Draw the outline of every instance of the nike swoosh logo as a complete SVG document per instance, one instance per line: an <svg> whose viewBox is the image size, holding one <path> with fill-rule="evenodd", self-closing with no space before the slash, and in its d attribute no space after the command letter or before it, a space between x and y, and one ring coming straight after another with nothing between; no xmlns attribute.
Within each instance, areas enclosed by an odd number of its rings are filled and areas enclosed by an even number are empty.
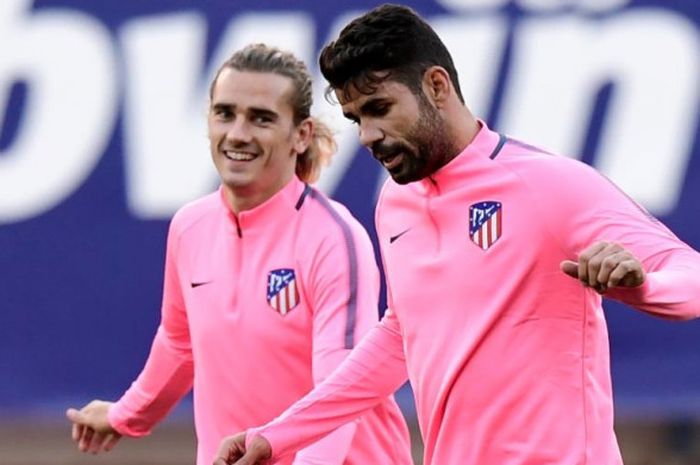
<svg viewBox="0 0 700 465"><path fill-rule="evenodd" d="M407 229L401 232L394 236L391 236L389 240L390 243L392 243L411 230L411 228L407 228Z"/></svg>
<svg viewBox="0 0 700 465"><path fill-rule="evenodd" d="M211 283L213 281L207 281L203 282L193 282L191 283L191 287L194 288L207 284Z"/></svg>

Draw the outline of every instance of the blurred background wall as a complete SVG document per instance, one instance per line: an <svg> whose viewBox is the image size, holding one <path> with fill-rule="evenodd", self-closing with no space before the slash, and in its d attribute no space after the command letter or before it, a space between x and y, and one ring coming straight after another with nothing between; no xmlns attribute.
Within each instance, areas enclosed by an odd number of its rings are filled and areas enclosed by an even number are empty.
<svg viewBox="0 0 700 465"><path fill-rule="evenodd" d="M356 128L343 121L339 108L325 101L316 59L322 45L336 36L348 19L380 3L375 1L186 0L3 0L0 4L0 464L83 463L70 446L63 411L95 398L116 399L141 369L158 322L165 235L169 218L180 205L217 187L217 177L209 158L205 124L207 89L215 69L235 49L256 40L290 49L308 63L316 80L314 112L336 128L340 149L318 186L348 206L373 234L373 204L385 174L357 142ZM404 2L429 19L453 53L465 97L471 109L498 130L593 164L698 250L700 244L700 3L696 0L417 0ZM700 464L700 323L664 322L607 301L619 435L628 465ZM193 463L190 404L186 401L151 439L134 441L95 463ZM398 395L409 421L415 421L410 392L406 387Z"/></svg>

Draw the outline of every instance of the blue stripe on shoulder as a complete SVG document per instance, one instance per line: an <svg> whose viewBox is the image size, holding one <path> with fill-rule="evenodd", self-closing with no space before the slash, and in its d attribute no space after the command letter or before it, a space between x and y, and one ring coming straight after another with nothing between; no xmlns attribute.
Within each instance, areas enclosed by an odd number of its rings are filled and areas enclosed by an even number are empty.
<svg viewBox="0 0 700 465"><path fill-rule="evenodd" d="M553 155L551 152L516 139L508 138L508 142L518 147L526 149L530 151L549 155Z"/></svg>
<svg viewBox="0 0 700 465"><path fill-rule="evenodd" d="M305 184L305 185L304 189L297 202L295 205L295 209L298 211L300 209L309 193L310 193L312 189L309 184Z"/></svg>
<svg viewBox="0 0 700 465"><path fill-rule="evenodd" d="M502 134L499 133L499 140L497 145L489 157L491 159L495 159L507 141L508 140L506 136Z"/></svg>
<svg viewBox="0 0 700 465"><path fill-rule="evenodd" d="M358 269L357 254L352 232L349 225L338 213L324 196L320 195L316 190L309 188L311 198L317 200L321 206L325 209L340 228L343 234L349 261L349 296L347 304L347 319L344 340L346 349L351 349L354 345L354 337L356 322L357 302L358 280Z"/></svg>

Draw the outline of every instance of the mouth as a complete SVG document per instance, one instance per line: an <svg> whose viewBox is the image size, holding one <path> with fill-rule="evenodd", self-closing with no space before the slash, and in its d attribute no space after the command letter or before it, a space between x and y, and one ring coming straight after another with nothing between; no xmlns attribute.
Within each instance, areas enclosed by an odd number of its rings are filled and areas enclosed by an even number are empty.
<svg viewBox="0 0 700 465"><path fill-rule="evenodd" d="M380 163L384 166L384 168L390 171L395 169L402 163L404 156L404 152L399 152L388 156L383 157L379 159Z"/></svg>
<svg viewBox="0 0 700 465"><path fill-rule="evenodd" d="M257 155L249 152L245 152L232 150L223 150L222 152L225 158L232 161L237 162L246 162L254 160L257 156Z"/></svg>

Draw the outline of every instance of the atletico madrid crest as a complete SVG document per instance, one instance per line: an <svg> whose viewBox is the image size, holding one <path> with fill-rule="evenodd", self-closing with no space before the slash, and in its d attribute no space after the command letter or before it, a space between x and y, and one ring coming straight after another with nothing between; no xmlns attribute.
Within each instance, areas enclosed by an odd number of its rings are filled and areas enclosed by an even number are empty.
<svg viewBox="0 0 700 465"><path fill-rule="evenodd" d="M469 233L473 242L482 249L486 250L498 240L501 235L502 229L502 203L495 201L482 201L474 204L470 206L470 212Z"/></svg>
<svg viewBox="0 0 700 465"><path fill-rule="evenodd" d="M277 269L268 272L267 293L267 300L270 306L282 315L284 315L297 306L300 300L295 277L295 273L293 269Z"/></svg>

